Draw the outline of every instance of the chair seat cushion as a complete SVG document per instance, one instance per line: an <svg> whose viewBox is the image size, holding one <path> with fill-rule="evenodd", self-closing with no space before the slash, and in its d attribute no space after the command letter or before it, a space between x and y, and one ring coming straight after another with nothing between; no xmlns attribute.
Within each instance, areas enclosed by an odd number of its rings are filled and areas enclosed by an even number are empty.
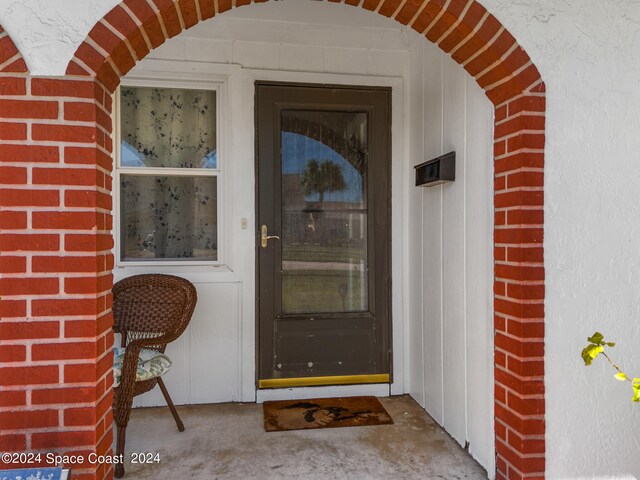
<svg viewBox="0 0 640 480"><path fill-rule="evenodd" d="M137 368L136 381L143 381L162 376L170 369L172 362L168 356L157 351L148 349L142 349L139 355ZM120 347L114 347L114 364L113 368L114 374L114 388L117 388L120 384L124 359L126 348Z"/></svg>

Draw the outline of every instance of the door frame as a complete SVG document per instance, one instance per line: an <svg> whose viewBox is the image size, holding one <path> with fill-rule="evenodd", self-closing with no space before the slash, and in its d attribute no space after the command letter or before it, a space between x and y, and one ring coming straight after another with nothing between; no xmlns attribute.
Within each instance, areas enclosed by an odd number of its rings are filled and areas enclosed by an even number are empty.
<svg viewBox="0 0 640 480"><path fill-rule="evenodd" d="M405 77L354 75L248 69L243 71L247 76L241 87L247 96L246 88L249 83L253 89L250 96L252 104L251 119L253 127L253 163L256 155L255 118L255 82L286 83L317 85L328 84L338 86L386 87L391 89L391 236L391 256L390 275L393 280L391 284L391 328L393 359L392 366L393 384L383 384L305 387L258 390L255 383L255 369L259 335L257 330L258 312L256 299L257 289L257 279L255 269L255 250L250 258L254 261L253 284L252 336L251 341L253 368L253 376L248 380L243 364L243 392L248 390L250 381L257 403L272 400L317 397L360 395L386 396L408 393L408 371L404 366L409 364L408 351L403 347L409 344L408 338L409 330L406 312L407 301L403 286L407 282L409 260L406 256L407 248L407 215L408 189L411 185L413 170L411 160L405 152L409 148L408 133L404 131L404 125L409 125L404 106L407 102L404 85ZM248 358L248 334L243 340L243 360ZM253 198L255 226L257 220L257 195ZM257 173L253 164L252 173L255 182ZM248 328L248 318L243 325ZM257 194L257 185L252 192Z"/></svg>
<svg viewBox="0 0 640 480"><path fill-rule="evenodd" d="M377 186L380 179L389 177L383 193L388 200L382 205L379 191L372 197L367 194L368 215L367 226L368 262L372 276L368 274L368 303L367 312L353 312L345 314L351 317L371 317L380 331L379 342L380 364L374 374L357 373L344 375L335 374L306 377L262 380L260 374L263 351L261 340L265 340L260 320L261 302L257 301L256 383L259 390L262 382L277 383L301 382L295 387L307 386L330 385L328 378L336 379L335 385L390 384L393 380L393 343L392 318L391 235L391 140L392 91L391 87L375 86L282 82L258 80L255 84L255 151L256 231L260 232L261 224L268 223L281 236L282 224L278 229L278 193L271 189L279 187L268 180L265 184L260 178L261 152L261 138L269 138L271 148L280 143L274 129L278 129L278 120L272 119L273 124L263 125L261 119L269 120L270 115L260 115L260 105L267 109L267 113L281 111L306 105L303 109L320 109L347 108L356 105L366 108L374 108L375 101L378 108L386 108L388 113L386 118L374 122L375 115L369 118L368 142L376 160L374 166L367 162L368 178ZM261 187L274 194L276 217L273 221L265 221L264 215L269 215L270 209L261 208ZM261 272L261 249L258 242L256 248L256 291L261 291L261 280L266 272ZM304 100L284 99L279 92L282 88L293 94L294 98L302 96ZM373 221L383 214L388 220L382 230ZM378 140L374 138L382 135L381 130L372 135L372 131L381 127L386 131L386 140ZM318 90L325 100L321 101L310 95L310 90ZM274 307L277 311L279 286L271 291L276 297ZM349 90L360 96L360 101L352 100L352 96L348 96ZM340 90L337 101L331 95L331 90ZM261 137L260 129L268 126L269 134L265 131ZM387 260L380 260L379 253L383 251ZM368 183L367 192L372 191L373 185ZM265 89L261 97L257 91L261 88ZM276 159L272 159L273 167L279 163ZM274 254L276 266L278 262L278 254ZM274 273L271 269L267 273L270 278ZM363 95L369 103L363 103ZM261 388L285 388L272 386ZM282 178L279 173L274 179ZM386 376L386 383L380 380ZM319 312L313 315L324 316ZM376 110L378 116L383 113ZM267 305L270 300L266 298Z"/></svg>

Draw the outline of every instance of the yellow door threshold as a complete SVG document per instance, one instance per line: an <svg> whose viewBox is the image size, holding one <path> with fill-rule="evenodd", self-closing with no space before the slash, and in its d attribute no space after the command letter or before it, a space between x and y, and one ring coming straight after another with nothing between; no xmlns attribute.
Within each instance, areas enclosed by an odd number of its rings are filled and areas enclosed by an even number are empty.
<svg viewBox="0 0 640 480"><path fill-rule="evenodd" d="M258 381L258 388L262 389L275 388L304 387L315 386L342 385L367 384L380 383L390 383L390 374L369 374L367 375L330 376L314 377L280 378L276 379L262 379Z"/></svg>

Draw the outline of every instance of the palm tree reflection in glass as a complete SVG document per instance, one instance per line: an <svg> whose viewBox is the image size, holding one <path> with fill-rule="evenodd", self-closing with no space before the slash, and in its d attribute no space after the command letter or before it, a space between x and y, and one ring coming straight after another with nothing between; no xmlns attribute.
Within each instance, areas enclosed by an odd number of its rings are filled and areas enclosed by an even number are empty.
<svg viewBox="0 0 640 480"><path fill-rule="evenodd" d="M319 197L317 208L318 213L323 210L324 194L326 193L344 191L347 187L341 168L338 164L330 160L321 160L309 159L301 176L300 182L303 193L307 197L317 193ZM309 215L309 222L308 226L313 233L315 233L317 219L312 212Z"/></svg>

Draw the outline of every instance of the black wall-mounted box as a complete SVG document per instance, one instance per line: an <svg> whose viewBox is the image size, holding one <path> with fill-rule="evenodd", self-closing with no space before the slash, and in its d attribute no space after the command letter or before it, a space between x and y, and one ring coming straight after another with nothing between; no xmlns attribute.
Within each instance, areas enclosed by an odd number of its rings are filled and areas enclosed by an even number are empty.
<svg viewBox="0 0 640 480"><path fill-rule="evenodd" d="M451 152L425 162L414 167L416 174L416 186L433 186L448 182L455 181L455 152Z"/></svg>

